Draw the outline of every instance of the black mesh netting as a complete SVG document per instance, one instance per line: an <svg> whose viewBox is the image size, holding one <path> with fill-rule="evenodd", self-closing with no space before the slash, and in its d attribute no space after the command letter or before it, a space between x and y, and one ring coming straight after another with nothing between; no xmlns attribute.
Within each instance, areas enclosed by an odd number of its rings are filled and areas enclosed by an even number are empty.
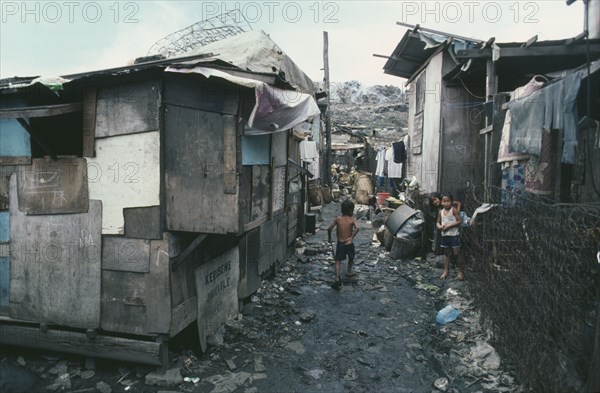
<svg viewBox="0 0 600 393"><path fill-rule="evenodd" d="M524 385L534 390L551 392L580 391L588 376L593 349L595 326L598 320L595 310L600 298L600 270L595 256L600 238L600 205L550 204L532 197L502 195L500 189L488 189L486 199L483 190L472 189L467 194L462 208L470 215L485 201L500 204L484 214L478 215L474 225L463 232L462 247L469 284L482 313L482 318L493 327L495 344L501 355L514 365L516 374Z"/></svg>

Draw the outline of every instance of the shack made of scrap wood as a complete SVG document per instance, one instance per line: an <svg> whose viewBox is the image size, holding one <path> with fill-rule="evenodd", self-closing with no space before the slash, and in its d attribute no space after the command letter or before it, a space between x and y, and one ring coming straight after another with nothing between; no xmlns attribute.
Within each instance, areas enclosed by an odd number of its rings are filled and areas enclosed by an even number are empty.
<svg viewBox="0 0 600 393"><path fill-rule="evenodd" d="M289 186L303 176L295 166L288 166L288 159L299 163L299 140L291 129L254 136L244 134L245 124L255 99L254 88L241 87L222 79L190 74L169 73L160 67L122 72L92 73L66 84L60 99L41 84L3 89L0 136L3 146L0 158L0 343L159 365L165 364L168 354L166 342L191 324L197 322L202 346L206 348L206 337L215 332L225 319L238 315L239 301L256 291L263 277L283 261L297 234L298 218L303 216L303 189ZM247 72L245 76L267 79Z"/></svg>

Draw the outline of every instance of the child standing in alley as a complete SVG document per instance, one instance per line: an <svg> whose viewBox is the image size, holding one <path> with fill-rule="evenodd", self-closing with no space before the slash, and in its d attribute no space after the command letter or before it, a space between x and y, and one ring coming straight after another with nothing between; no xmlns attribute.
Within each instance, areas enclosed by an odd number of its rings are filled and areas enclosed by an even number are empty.
<svg viewBox="0 0 600 393"><path fill-rule="evenodd" d="M345 200L341 206L342 215L335 218L333 223L328 227L328 237L329 243L332 243L332 230L337 227L337 242L335 254L335 281L332 287L337 288L341 287L341 261L348 257L348 262L347 277L356 276L352 268L355 254L355 250L353 240L359 231L359 227L357 221L353 218L354 204L351 200Z"/></svg>
<svg viewBox="0 0 600 393"><path fill-rule="evenodd" d="M437 222L437 228L442 231L442 236L441 247L443 248L445 257L444 264L444 271L440 278L445 279L449 273L450 258L453 254L456 260L459 272L457 276L458 280L464 280L464 275L461 258L460 259L459 227L461 223L460 213L459 210L453 207L453 197L449 192L442 195L441 202L443 209L439 212Z"/></svg>

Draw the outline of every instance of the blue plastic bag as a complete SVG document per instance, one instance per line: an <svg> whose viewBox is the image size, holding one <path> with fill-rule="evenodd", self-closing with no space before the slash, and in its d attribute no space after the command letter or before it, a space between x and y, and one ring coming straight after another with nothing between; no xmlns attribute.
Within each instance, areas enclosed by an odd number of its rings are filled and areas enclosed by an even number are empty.
<svg viewBox="0 0 600 393"><path fill-rule="evenodd" d="M452 306L448 305L438 312L436 316L436 322L439 324L443 325L453 321L457 318L460 313L460 311L456 309Z"/></svg>

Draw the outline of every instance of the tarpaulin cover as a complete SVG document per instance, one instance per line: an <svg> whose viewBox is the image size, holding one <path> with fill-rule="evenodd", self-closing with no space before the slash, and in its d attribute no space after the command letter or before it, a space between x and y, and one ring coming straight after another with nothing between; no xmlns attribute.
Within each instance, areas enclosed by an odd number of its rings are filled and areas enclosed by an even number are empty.
<svg viewBox="0 0 600 393"><path fill-rule="evenodd" d="M213 57L237 67L242 70L259 73L284 73L286 81L292 84L297 90L311 94L316 91L314 83L270 37L263 31L250 31L244 33L213 42L205 45L198 49L185 53L185 56L200 54L212 53Z"/></svg>
<svg viewBox="0 0 600 393"><path fill-rule="evenodd" d="M279 89L264 83L255 88L256 102L255 106L248 120L248 125L255 129L271 132L285 130L289 129L305 121L310 118L321 114L320 110L316 102L313 97L307 94L295 91Z"/></svg>

